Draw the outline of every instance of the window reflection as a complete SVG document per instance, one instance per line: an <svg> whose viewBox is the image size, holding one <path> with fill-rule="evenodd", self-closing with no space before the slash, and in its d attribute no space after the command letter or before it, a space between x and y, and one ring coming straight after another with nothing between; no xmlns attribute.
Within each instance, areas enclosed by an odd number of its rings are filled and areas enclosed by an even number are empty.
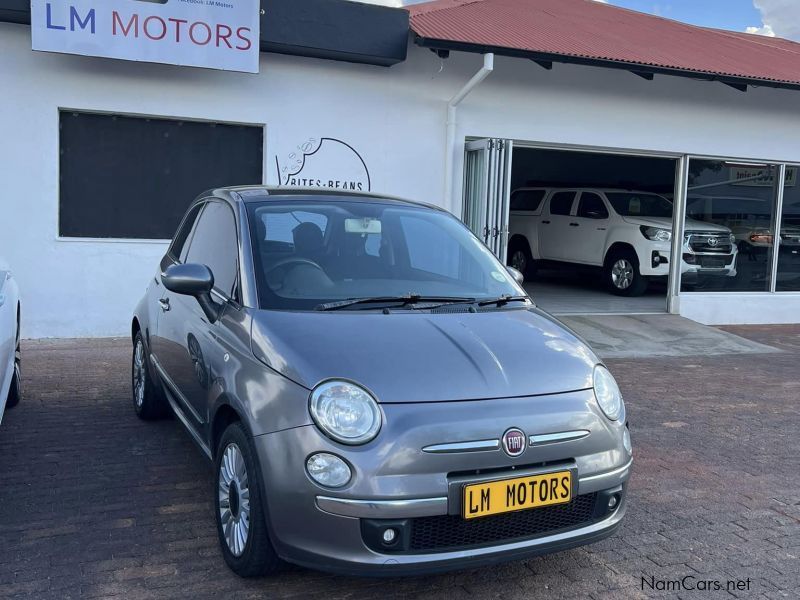
<svg viewBox="0 0 800 600"><path fill-rule="evenodd" d="M690 163L682 273L682 291L769 291L774 227L775 185L778 169L777 165L756 165L722 161L692 159Z"/></svg>
<svg viewBox="0 0 800 600"><path fill-rule="evenodd" d="M781 225L781 235L777 274L777 291L800 291L800 188L797 181L798 173L798 167L787 167Z"/></svg>

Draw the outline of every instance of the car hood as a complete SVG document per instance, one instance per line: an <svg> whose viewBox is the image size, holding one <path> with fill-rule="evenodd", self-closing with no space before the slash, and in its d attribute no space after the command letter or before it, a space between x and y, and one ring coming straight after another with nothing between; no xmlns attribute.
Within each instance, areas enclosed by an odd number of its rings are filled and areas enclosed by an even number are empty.
<svg viewBox="0 0 800 600"><path fill-rule="evenodd" d="M533 308L500 310L474 313L447 313L443 314L400 312L386 314L370 311L306 312L260 311L254 316L252 337L253 351L258 359L300 385L310 389L323 380L337 378L352 380L370 389L381 403L425 402L517 397L558 393L590 388L594 366L600 361L583 341L546 313Z"/></svg>
<svg viewBox="0 0 800 600"><path fill-rule="evenodd" d="M672 219L660 217L632 217L628 216L623 218L625 222L634 225L650 227L658 227L672 231ZM685 231L705 231L725 233L730 233L731 230L727 227L717 224L699 221L691 219L687 219L685 225Z"/></svg>

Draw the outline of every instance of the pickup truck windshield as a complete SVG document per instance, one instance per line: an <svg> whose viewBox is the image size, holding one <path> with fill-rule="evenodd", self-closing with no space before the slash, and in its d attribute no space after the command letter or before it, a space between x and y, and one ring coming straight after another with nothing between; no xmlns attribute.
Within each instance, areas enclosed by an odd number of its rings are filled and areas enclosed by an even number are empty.
<svg viewBox="0 0 800 600"><path fill-rule="evenodd" d="M247 205L260 305L264 309L313 310L318 306L350 299L416 297L480 302L504 296L518 296L523 293L500 262L461 222L444 212L388 200L365 200L333 197L295 196L288 200L279 199ZM374 300L370 303L355 303L345 309L359 310L384 307Z"/></svg>
<svg viewBox="0 0 800 600"><path fill-rule="evenodd" d="M654 194L627 192L608 192L606 195L613 208L620 216L643 217L660 217L671 218L673 209L672 203L662 196Z"/></svg>

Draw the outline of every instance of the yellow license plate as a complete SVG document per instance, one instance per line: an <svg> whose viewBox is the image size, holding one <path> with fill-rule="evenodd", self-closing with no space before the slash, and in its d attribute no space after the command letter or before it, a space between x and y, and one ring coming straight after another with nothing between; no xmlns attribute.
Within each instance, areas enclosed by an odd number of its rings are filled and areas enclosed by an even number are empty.
<svg viewBox="0 0 800 600"><path fill-rule="evenodd" d="M572 494L572 474L570 470L539 475L522 477L475 484L465 485L463 489L462 514L463 518L468 519L570 502Z"/></svg>

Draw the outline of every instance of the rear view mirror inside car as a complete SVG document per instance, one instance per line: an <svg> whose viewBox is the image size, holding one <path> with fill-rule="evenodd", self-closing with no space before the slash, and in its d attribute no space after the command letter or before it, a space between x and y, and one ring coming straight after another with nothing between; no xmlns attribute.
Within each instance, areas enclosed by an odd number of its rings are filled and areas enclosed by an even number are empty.
<svg viewBox="0 0 800 600"><path fill-rule="evenodd" d="M380 234L382 230L381 220L369 218L354 219L350 219L345 219L345 231L348 233L371 234Z"/></svg>

